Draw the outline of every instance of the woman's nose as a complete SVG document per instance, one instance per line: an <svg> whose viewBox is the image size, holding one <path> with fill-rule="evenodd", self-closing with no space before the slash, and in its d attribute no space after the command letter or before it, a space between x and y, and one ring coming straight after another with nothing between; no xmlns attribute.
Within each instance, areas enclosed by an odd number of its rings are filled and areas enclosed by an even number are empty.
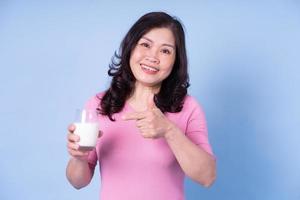
<svg viewBox="0 0 300 200"><path fill-rule="evenodd" d="M155 64L159 64L159 60L157 56L157 51L155 49L151 49L151 51L150 49L147 55L146 60L150 62Z"/></svg>
<svg viewBox="0 0 300 200"><path fill-rule="evenodd" d="M155 57L151 56L147 56L146 59L148 62L155 64L159 64L159 59Z"/></svg>

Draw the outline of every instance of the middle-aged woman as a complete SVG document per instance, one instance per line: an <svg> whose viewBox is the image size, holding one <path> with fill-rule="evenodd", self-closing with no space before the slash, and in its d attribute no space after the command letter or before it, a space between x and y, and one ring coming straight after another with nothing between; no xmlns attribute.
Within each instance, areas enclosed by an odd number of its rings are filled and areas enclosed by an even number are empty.
<svg viewBox="0 0 300 200"><path fill-rule="evenodd" d="M184 31L179 20L163 12L153 12L144 15L132 26L121 43L120 50L112 61L108 73L112 78L112 82L107 90L96 95L87 101L86 108L98 110L98 117L102 135L98 138L97 147L90 151L82 150L77 143L81 139L73 133L76 125L69 125L68 144L68 151L71 156L67 168L67 177L70 183L76 188L81 188L89 184L98 161L100 166L101 181L100 200L120 199L167 200L184 199L184 179L185 175L206 187L210 186L216 178L215 160L208 139L207 130L204 112L194 98L187 94L187 89L189 85Z"/></svg>

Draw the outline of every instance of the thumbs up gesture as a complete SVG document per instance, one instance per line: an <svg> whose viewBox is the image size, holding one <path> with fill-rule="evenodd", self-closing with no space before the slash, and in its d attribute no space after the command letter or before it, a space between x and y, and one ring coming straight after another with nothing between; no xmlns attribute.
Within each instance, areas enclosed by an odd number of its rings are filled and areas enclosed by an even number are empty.
<svg viewBox="0 0 300 200"><path fill-rule="evenodd" d="M147 109L146 111L129 113L123 116L124 121L125 120L135 120L137 128L139 129L142 136L146 138L157 138L164 137L165 135L173 126L172 122L168 120L160 110L160 109L156 107L153 97L155 95L151 95L148 100Z"/></svg>

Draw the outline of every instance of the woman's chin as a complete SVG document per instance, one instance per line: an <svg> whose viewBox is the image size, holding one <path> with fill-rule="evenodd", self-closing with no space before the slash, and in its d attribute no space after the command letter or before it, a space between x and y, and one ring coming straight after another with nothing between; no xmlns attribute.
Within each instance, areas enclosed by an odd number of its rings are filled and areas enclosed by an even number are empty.
<svg viewBox="0 0 300 200"><path fill-rule="evenodd" d="M161 83L162 82L154 81L144 81L146 80L141 81L137 80L136 85L139 85L145 87L160 87Z"/></svg>

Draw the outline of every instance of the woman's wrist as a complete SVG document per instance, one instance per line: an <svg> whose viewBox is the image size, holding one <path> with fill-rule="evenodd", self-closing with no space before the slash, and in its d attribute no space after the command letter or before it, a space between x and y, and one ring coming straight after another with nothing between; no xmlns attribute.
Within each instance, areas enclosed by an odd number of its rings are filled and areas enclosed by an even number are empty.
<svg viewBox="0 0 300 200"><path fill-rule="evenodd" d="M71 159L74 161L72 162L81 163L87 163L88 161L88 157L87 156L81 157L76 157L72 156Z"/></svg>
<svg viewBox="0 0 300 200"><path fill-rule="evenodd" d="M178 128L172 123L171 123L167 126L166 131L164 135L164 138L167 140L171 140L174 136L178 130Z"/></svg>

